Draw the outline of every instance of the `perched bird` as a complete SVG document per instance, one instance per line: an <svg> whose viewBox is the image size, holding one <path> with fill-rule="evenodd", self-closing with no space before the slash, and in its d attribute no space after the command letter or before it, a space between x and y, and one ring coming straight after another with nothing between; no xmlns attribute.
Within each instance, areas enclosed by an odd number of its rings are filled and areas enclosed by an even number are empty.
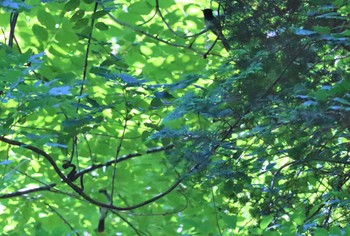
<svg viewBox="0 0 350 236"><path fill-rule="evenodd" d="M105 226L105 219L107 216L107 212L109 211L105 208L100 208L100 213L101 215L99 220L97 232L101 233L104 232Z"/></svg>
<svg viewBox="0 0 350 236"><path fill-rule="evenodd" d="M224 36L222 32L222 27L220 22L213 14L213 10L211 9L204 9L203 11L204 17L204 21L207 29L212 31L218 38L222 43L225 49L229 52L230 48L229 44L227 40Z"/></svg>
<svg viewBox="0 0 350 236"><path fill-rule="evenodd" d="M107 216L108 210L107 208L101 207L100 208L100 216L98 224L97 232L101 233L104 232L105 228L105 220ZM98 191L105 195L108 201L108 204L111 204L111 197L104 188Z"/></svg>

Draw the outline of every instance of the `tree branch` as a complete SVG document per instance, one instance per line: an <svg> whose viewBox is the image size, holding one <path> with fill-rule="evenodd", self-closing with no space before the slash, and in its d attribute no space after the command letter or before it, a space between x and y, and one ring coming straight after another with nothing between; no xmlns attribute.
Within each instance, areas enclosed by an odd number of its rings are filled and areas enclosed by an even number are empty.
<svg viewBox="0 0 350 236"><path fill-rule="evenodd" d="M12 48L14 39L15 39L14 34L17 21L19 14L18 12L12 12L10 18L10 32L8 45L11 49Z"/></svg>
<svg viewBox="0 0 350 236"><path fill-rule="evenodd" d="M209 30L205 29L201 31L198 33L191 35L181 35L177 33L177 32L173 30L166 20L164 16L162 14L160 10L159 1L160 0L156 0L156 14L158 14L161 18L163 22L169 30L171 32L178 37L186 39L184 38L187 38L196 37L208 31Z"/></svg>
<svg viewBox="0 0 350 236"><path fill-rule="evenodd" d="M90 172L101 168L110 166L116 163L122 162L135 157L143 156L144 154L140 153L133 153L131 154L127 154L122 156L116 160L111 160L105 163L98 164L96 165L92 165L77 173L76 174L73 178L73 180L75 180L83 175L84 175ZM164 151L174 148L174 145L172 144L169 145L164 147L158 147L150 149L147 150L145 154L150 154L153 153Z"/></svg>
<svg viewBox="0 0 350 236"><path fill-rule="evenodd" d="M195 171L195 168L191 168L189 172L181 177L174 183L165 191L152 198L135 205L127 207L118 207L110 204L106 204L98 201L92 198L88 195L80 188L64 175L52 157L44 151L40 149L30 145L14 140L3 137L5 136L0 136L0 141L7 143L14 146L18 146L32 151L44 157L51 165L55 171L62 180L65 183L69 186L78 194L90 203L100 207L104 207L110 209L122 211L132 210L149 204L163 197L171 192L186 178L193 172Z"/></svg>
<svg viewBox="0 0 350 236"><path fill-rule="evenodd" d="M167 40L162 39L158 37L137 28L124 22L120 21L112 15L100 1L98 1L100 5L110 18L111 19L118 24L122 26L124 26L131 29L136 32L142 34L155 40L171 46L187 49L195 52L200 54L201 53L197 50L191 47L191 44L190 46L179 44L173 43Z"/></svg>
<svg viewBox="0 0 350 236"><path fill-rule="evenodd" d="M23 196L23 195L31 193L40 191L49 190L57 185L54 183L51 184L42 186L28 189L25 189L19 190L15 192L9 193L2 195L0 195L0 199L12 198L13 197Z"/></svg>

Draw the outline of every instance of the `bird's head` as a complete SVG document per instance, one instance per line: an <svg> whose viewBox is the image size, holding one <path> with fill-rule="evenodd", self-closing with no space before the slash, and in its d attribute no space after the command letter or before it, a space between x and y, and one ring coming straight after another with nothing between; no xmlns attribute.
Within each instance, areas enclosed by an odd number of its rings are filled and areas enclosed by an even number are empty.
<svg viewBox="0 0 350 236"><path fill-rule="evenodd" d="M202 9L205 18L209 20L213 18L214 18L213 11L212 9L204 9L203 11Z"/></svg>

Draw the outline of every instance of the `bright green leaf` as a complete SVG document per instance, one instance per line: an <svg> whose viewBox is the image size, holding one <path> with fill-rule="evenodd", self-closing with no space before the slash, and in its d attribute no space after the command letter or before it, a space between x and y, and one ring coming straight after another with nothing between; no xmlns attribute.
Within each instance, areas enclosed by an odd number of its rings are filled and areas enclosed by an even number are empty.
<svg viewBox="0 0 350 236"><path fill-rule="evenodd" d="M72 11L79 7L80 3L80 1L78 0L70 0L65 4L64 9L66 11Z"/></svg>
<svg viewBox="0 0 350 236"><path fill-rule="evenodd" d="M40 42L45 41L48 39L48 34L47 29L39 25L35 24L32 29L34 34L38 39Z"/></svg>

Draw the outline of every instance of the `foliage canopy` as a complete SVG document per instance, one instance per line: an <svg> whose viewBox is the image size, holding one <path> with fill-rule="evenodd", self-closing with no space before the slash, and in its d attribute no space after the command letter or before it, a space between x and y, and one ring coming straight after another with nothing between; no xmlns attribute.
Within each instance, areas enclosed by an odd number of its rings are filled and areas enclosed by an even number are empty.
<svg viewBox="0 0 350 236"><path fill-rule="evenodd" d="M105 234L140 235L350 235L349 214L350 112L350 3L346 0L220 1L212 2L200 0L190 4L185 1L132 0L116 1L69 0L23 1L0 1L0 24L1 32L0 57L0 226L4 235L94 235L100 218L99 208L109 210L105 223ZM214 9L232 49L227 53L214 34L204 31L202 11L205 7ZM104 189L111 196L110 201L103 193Z"/></svg>

